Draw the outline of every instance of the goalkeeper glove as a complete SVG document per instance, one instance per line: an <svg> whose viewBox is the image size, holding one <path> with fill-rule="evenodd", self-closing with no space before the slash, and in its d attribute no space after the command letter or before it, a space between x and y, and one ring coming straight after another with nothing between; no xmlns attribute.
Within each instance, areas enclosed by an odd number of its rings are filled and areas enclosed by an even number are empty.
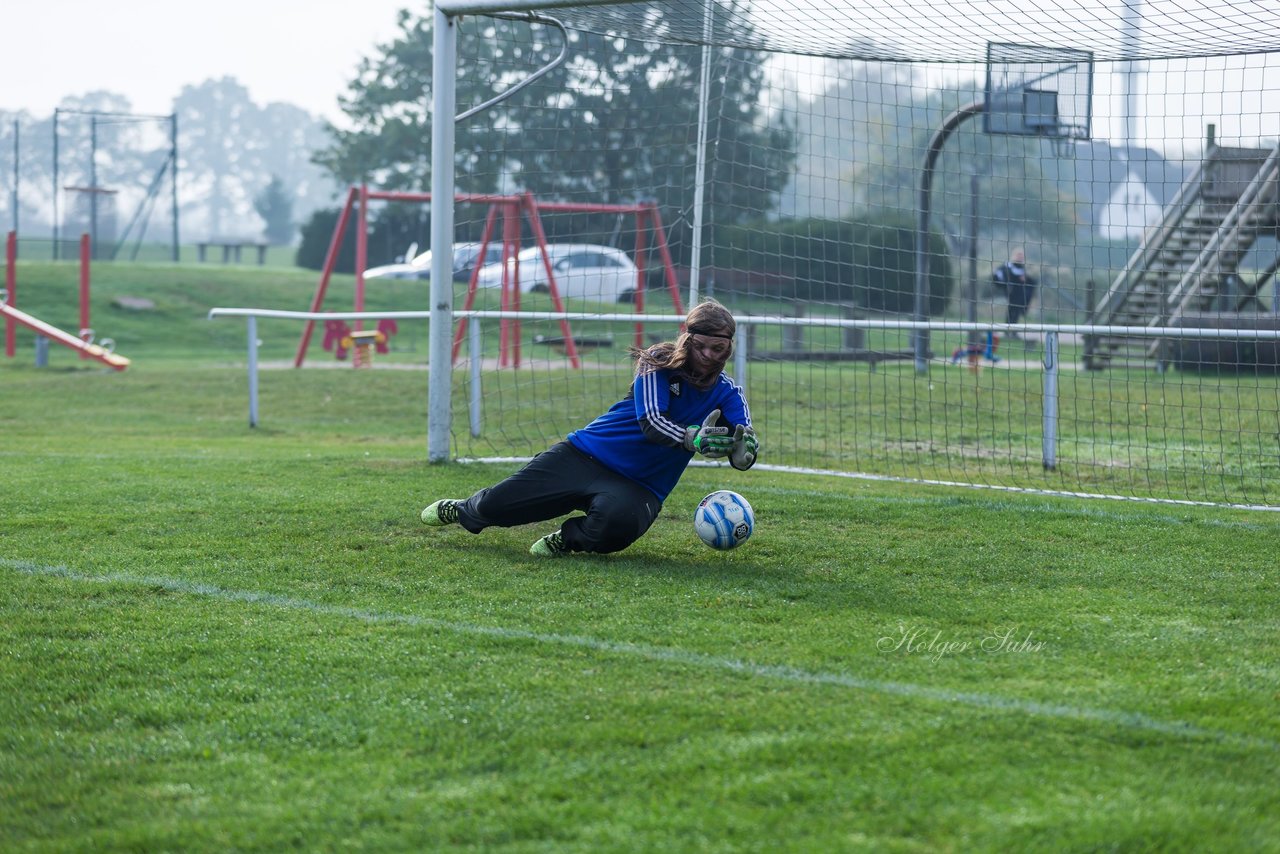
<svg viewBox="0 0 1280 854"><path fill-rule="evenodd" d="M706 417L701 425L692 425L686 428L683 445L686 450L712 458L721 458L729 455L732 448L732 440L727 427L714 426L721 413L720 409L715 409Z"/></svg>
<svg viewBox="0 0 1280 854"><path fill-rule="evenodd" d="M759 443L754 429L749 426L737 425L734 432L729 456L731 465L738 470L747 470L755 463L759 448Z"/></svg>

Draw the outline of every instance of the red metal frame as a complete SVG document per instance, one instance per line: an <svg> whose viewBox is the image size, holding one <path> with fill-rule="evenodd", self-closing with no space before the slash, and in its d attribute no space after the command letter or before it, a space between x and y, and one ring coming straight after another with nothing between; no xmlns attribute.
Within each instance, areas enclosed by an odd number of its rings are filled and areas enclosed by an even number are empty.
<svg viewBox="0 0 1280 854"><path fill-rule="evenodd" d="M7 295L5 300L0 302L0 314L5 318L5 356L12 358L16 353L16 326L21 324L43 337L74 350L78 350L84 359L93 358L121 372L131 364L129 359L109 351L87 339L86 333L91 334L89 327L89 257L90 251L89 234L82 235L80 243L79 295L80 299L79 313L81 328L80 336L73 335L17 309L16 304L16 273L17 241L16 232L10 231L7 235L5 255L6 259L5 284Z"/></svg>
<svg viewBox="0 0 1280 854"><path fill-rule="evenodd" d="M565 309L560 296L551 264L545 232L542 226L538 204L530 192L521 196L523 208L528 216L535 240L541 251L544 268L548 277L548 288L556 312L564 313ZM561 319L560 325L565 344L565 352L574 368L580 367L576 346L568 321ZM509 268L504 268L504 278L509 270L514 270L516 277L513 288L518 300L519 291L518 282L518 273L520 264L516 263ZM516 357L515 366L519 366L519 321L516 320Z"/></svg>
<svg viewBox="0 0 1280 854"><path fill-rule="evenodd" d="M357 188L351 186L340 215L326 255L326 259L317 288L310 307L311 313L320 312L346 228L353 200L357 192ZM305 324L295 359L295 367L301 367L306 354L315 325L315 320L308 320Z"/></svg>
<svg viewBox="0 0 1280 854"><path fill-rule="evenodd" d="M515 281L509 281L505 275L501 293L500 309L504 311L518 311L520 304L519 271L515 264L520 248L519 211L513 206L504 206L504 246L502 260L505 269L515 269ZM503 318L500 322L500 348L499 365L505 368L509 363L510 345L514 337L518 366L519 344L519 322Z"/></svg>
<svg viewBox="0 0 1280 854"><path fill-rule="evenodd" d="M367 231L369 194L367 185L362 184L359 189L358 201L359 199L355 267L356 280L354 310L360 312L364 311L364 273L367 267ZM355 319L355 331L361 331L363 325L361 319Z"/></svg>
<svg viewBox="0 0 1280 854"><path fill-rule="evenodd" d="M633 307L636 314L644 313L646 233L651 230L664 267L666 283L678 314L685 314L666 237L655 202L628 205L539 202L528 192L518 195L456 194L455 203L489 204L479 255L484 258L501 214L504 274L500 302L503 311L519 311L520 305L519 271L515 259L520 250L521 217L527 217L547 273L550 296L557 312L565 312L551 265L541 218L542 212L634 214L636 218L635 260L637 277ZM353 207L357 206L355 311L364 312L364 272L367 260L367 207L370 200L428 203L432 194L389 191L371 191L363 185L350 188L332 237L326 259L310 311L320 312ZM521 359L520 320L500 320L499 367L519 367ZM565 351L573 368L581 365L569 322L562 318L560 325L565 343ZM306 322L294 362L295 367L302 366L316 322ZM456 362L469 319L460 317L452 344L452 360ZM474 306L480 264L471 273L463 310L470 310ZM634 337L636 347L643 346L643 322L636 321Z"/></svg>
<svg viewBox="0 0 1280 854"><path fill-rule="evenodd" d="M6 298L4 304L12 308L16 308L16 262L17 254L16 231L9 231L6 240L6 269L5 278ZM6 316L5 331L5 348L6 356L10 358L14 357L16 353L16 321L10 316Z"/></svg>
<svg viewBox="0 0 1280 854"><path fill-rule="evenodd" d="M91 249L90 235L86 233L81 235L79 246L79 257L80 265L79 276L80 322L79 337L87 343L92 343L92 330L90 326L90 265ZM81 360L90 358L89 352L82 350L80 356Z"/></svg>
<svg viewBox="0 0 1280 854"><path fill-rule="evenodd" d="M498 205L492 205L487 216L481 242L481 249L478 257L483 258L491 241L499 209ZM473 308L479 271L481 265L477 264L472 271L468 290L463 307L464 312ZM452 360L456 362L459 349L467 327L467 318L463 318L459 321L452 348Z"/></svg>

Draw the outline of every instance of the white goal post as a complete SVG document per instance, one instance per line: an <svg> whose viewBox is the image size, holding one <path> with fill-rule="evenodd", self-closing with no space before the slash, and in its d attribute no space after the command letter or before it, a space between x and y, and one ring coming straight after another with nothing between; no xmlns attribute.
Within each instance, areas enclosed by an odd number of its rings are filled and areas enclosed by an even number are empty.
<svg viewBox="0 0 1280 854"><path fill-rule="evenodd" d="M430 362L428 415L428 460L440 463L450 458L451 398L452 394L451 329L453 321L452 252L434 252L431 281ZM432 114L437 117L456 116L455 80L457 57L457 35L454 21L460 15L528 11L564 7L566 3L535 0L470 0L466 2L438 2L434 3ZM431 245L437 247L453 244L454 237L453 203L455 182L454 159L454 121L432 121ZM636 0L605 0L602 5L628 3Z"/></svg>

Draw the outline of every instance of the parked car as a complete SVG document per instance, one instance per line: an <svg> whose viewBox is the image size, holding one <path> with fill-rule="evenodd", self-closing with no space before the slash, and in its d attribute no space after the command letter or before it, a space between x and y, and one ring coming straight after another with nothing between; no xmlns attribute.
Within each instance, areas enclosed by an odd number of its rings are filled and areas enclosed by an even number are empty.
<svg viewBox="0 0 1280 854"><path fill-rule="evenodd" d="M588 244L548 244L547 252L554 275L558 294L562 297L607 302L632 302L637 282L637 267L623 251L608 246ZM523 250L517 255L520 292L549 292L549 281L541 249L535 246ZM478 276L478 285L486 287L502 287L503 263L482 266Z"/></svg>
<svg viewBox="0 0 1280 854"><path fill-rule="evenodd" d="M475 267L495 262L500 262L502 257L502 242L491 242L486 249L484 260L479 260L481 244L477 242L454 243L453 280L469 281L471 274ZM364 279L412 279L429 280L431 276L432 251L428 250L405 262L366 269Z"/></svg>

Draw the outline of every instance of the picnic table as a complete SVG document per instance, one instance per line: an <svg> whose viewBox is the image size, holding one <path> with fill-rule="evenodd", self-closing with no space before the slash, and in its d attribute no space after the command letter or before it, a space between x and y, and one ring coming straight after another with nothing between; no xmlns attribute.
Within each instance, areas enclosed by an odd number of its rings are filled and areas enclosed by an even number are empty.
<svg viewBox="0 0 1280 854"><path fill-rule="evenodd" d="M269 244L265 242L252 240L208 240L197 242L198 262L203 263L207 261L208 251L211 247L221 248L222 258L222 263L241 263L244 249L248 248L257 250L257 264L261 266L265 265L266 253Z"/></svg>

